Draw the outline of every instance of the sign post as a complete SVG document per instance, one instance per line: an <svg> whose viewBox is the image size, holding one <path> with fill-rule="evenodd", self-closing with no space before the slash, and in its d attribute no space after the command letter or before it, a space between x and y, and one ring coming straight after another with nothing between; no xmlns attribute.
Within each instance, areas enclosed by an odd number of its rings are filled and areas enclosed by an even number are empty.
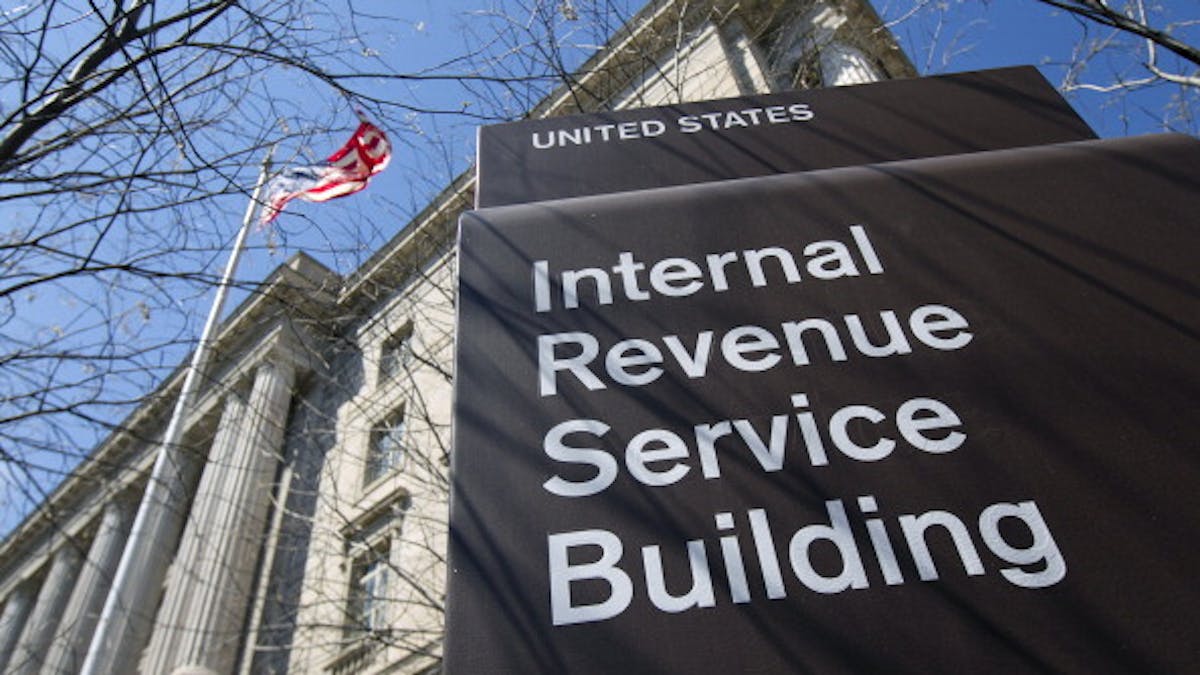
<svg viewBox="0 0 1200 675"><path fill-rule="evenodd" d="M998 151L511 206L470 213L462 220L446 670L453 673L1020 672L1192 671L1196 669L1200 503L1200 442L1193 428L1200 396L1200 291L1194 209L1200 174L1200 142L1163 136Z"/></svg>

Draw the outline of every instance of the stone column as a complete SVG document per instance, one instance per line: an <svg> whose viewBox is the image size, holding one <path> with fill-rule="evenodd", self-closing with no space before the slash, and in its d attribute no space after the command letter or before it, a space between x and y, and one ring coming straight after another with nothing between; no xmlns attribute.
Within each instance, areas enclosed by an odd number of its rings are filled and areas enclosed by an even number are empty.
<svg viewBox="0 0 1200 675"><path fill-rule="evenodd" d="M72 675L79 672L120 558L126 535L133 516L133 505L115 498L104 509L99 526L89 548L87 555L45 659L42 671L43 675Z"/></svg>
<svg viewBox="0 0 1200 675"><path fill-rule="evenodd" d="M108 675L134 673L137 669L137 662L150 634L155 609L159 606L164 579L186 518L196 478L204 460L197 453L177 448L177 452L161 452L156 459L155 472L142 495L113 578L124 578L125 582L120 588L110 587L80 671L91 675ZM130 541L150 542L154 545L131 547ZM160 476L159 482L154 482L154 475Z"/></svg>
<svg viewBox="0 0 1200 675"><path fill-rule="evenodd" d="M231 673L244 629L243 624L252 593L255 563L262 541L275 471L279 460L294 377L293 368L287 363L266 362L259 366L248 401L244 404L229 400L217 434L226 440L214 445L203 474L156 622L156 627L141 668L146 673ZM237 428L236 433L223 433L226 428Z"/></svg>
<svg viewBox="0 0 1200 675"><path fill-rule="evenodd" d="M839 86L870 83L882 79L874 66L860 49L839 41L832 41L820 50L820 64L822 76L823 86Z"/></svg>
<svg viewBox="0 0 1200 675"><path fill-rule="evenodd" d="M16 648L5 672L9 675L31 675L38 672L74 586L83 558L81 551L69 540L53 556L49 571L41 586L31 612L23 628Z"/></svg>
<svg viewBox="0 0 1200 675"><path fill-rule="evenodd" d="M811 54L817 54L821 86L838 86L873 82L882 79L881 74L862 50L847 41L848 31L853 30L848 17L836 4L827 0L815 0L808 11L794 19L786 29L780 33L781 37L772 49L771 68L778 85L788 88L795 86L797 68L805 68Z"/></svg>
<svg viewBox="0 0 1200 675"><path fill-rule="evenodd" d="M11 659L32 605L34 590L32 583L26 582L14 588L6 600L3 611L0 615L0 671L3 671Z"/></svg>

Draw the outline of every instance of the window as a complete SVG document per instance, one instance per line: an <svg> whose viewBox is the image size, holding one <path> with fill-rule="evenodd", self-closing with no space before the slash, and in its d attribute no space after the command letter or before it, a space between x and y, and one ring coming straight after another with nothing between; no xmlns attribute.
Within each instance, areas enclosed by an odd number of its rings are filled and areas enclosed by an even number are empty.
<svg viewBox="0 0 1200 675"><path fill-rule="evenodd" d="M405 452L404 441L405 426L404 419L404 411L401 409L372 429L364 475L364 486L372 483L401 465Z"/></svg>
<svg viewBox="0 0 1200 675"><path fill-rule="evenodd" d="M359 660L380 643L370 638L388 634L396 617L394 609L404 591L403 578L397 573L402 529L409 503L407 493L399 491L346 524L342 531L346 546L345 551L349 572L345 609L344 648L336 660L335 672L351 672L341 667Z"/></svg>
<svg viewBox="0 0 1200 675"><path fill-rule="evenodd" d="M379 633L387 630L389 623L388 609L390 601L389 591L394 592L392 580L393 576L390 560L390 542L385 541L369 549L353 562L349 596L348 619L347 628L352 637L357 637L370 633Z"/></svg>
<svg viewBox="0 0 1200 675"><path fill-rule="evenodd" d="M409 366L412 360L412 324L408 324L387 338L383 345L380 357L379 368L379 382L383 384L397 377L403 370Z"/></svg>

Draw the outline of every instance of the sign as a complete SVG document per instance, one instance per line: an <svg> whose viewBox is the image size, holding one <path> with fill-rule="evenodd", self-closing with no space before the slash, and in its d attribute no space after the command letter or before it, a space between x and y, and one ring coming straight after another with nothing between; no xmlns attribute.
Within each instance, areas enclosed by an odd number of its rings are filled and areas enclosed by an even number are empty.
<svg viewBox="0 0 1200 675"><path fill-rule="evenodd" d="M1011 672L1191 672L1198 669L1200 478L1200 279L1194 197L1200 189L1200 141L1164 136L983 153L489 209L463 216L445 669L450 673Z"/></svg>
<svg viewBox="0 0 1200 675"><path fill-rule="evenodd" d="M1034 67L1019 67L951 75L675 105L663 107L524 121L480 128L475 206L482 207L728 179L1096 138L1094 134Z"/></svg>

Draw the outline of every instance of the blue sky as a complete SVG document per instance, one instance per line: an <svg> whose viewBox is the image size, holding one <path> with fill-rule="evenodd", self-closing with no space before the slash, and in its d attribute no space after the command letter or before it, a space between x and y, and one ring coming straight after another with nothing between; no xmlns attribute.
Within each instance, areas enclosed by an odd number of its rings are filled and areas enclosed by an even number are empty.
<svg viewBox="0 0 1200 675"><path fill-rule="evenodd" d="M939 25L936 14L926 12L894 27L893 32L920 71L929 74L1026 64L1036 65L1055 86L1061 85L1075 48L1089 40L1102 40L1114 35L1112 30L1078 21L1065 13L1032 0L950 0L943 2L945 23ZM1173 84L1135 90L1127 96L1080 91L1066 94L1069 101L1103 138L1166 131L1182 131L1195 134L1199 128L1193 118L1190 127L1164 122L1163 109L1181 90ZM1120 46L1096 58L1080 80L1091 84L1109 84L1121 78L1128 80L1143 77L1142 55ZM1185 37L1192 45L1200 42L1200 4L1192 0L1165 0L1146 4L1155 11L1154 22L1162 20L1178 23L1176 34ZM885 20L901 16L914 0L871 0ZM1160 51L1160 65L1172 67L1178 62ZM1129 38L1118 38L1118 45L1141 44ZM1196 102L1196 92L1190 93L1191 101ZM1191 19L1192 25L1181 25Z"/></svg>
<svg viewBox="0 0 1200 675"><path fill-rule="evenodd" d="M394 111L378 119L378 109L368 109L389 132L396 149L393 165L364 192L349 199L318 205L292 202L271 233L253 234L238 277L252 285L297 251L304 250L343 275L351 272L391 237L453 177L468 167L474 155L474 128L482 121L473 115L484 108L475 92L449 82L364 81L364 88L420 107L465 111L467 115L424 115ZM1077 22L1032 0L944 0L946 22L940 25L933 14L922 14L896 26L894 32L921 72L932 74L1022 64L1037 64L1052 83L1059 83L1082 30ZM344 66L354 69L406 72L462 72L466 67L451 62L470 46L480 44L500 19L492 0L354 0L361 15L355 22L360 38ZM212 290L202 285L168 298L178 315L186 313L186 326L159 320L172 308L154 307L144 312L136 303L106 307L103 317L85 311L95 298L85 287L48 289L26 303L30 311L4 329L42 332L121 317L121 324L106 327L125 340L178 338L178 343L160 351L155 377L161 377L183 358L203 320ZM293 72L280 71L265 83L278 107L280 126L326 128L282 143L277 158L279 164L305 163L323 158L344 142L357 122L345 100ZM1103 137L1163 130L1157 116L1177 89L1159 86L1127 97L1079 94L1068 98ZM219 198L206 221L185 224L208 231L215 240L231 241L246 203L241 196ZM1117 51L1098 60L1085 76L1096 82L1109 82L1113 76L1130 77L1139 72L1136 60L1112 58L1130 55L1128 51ZM23 478L0 473L0 534L30 505L3 487ZM564 37L571 59L582 59L600 39L583 30ZM1175 19L1200 16L1196 0L1169 0L1155 5ZM78 440L78 449L63 455L63 470L104 433L71 430L67 435ZM872 0L886 19L902 14L915 0ZM148 390L147 378L131 372L123 385L132 397ZM31 216L8 204L0 206L0 224ZM204 262L213 270L222 265L225 256L212 252ZM252 161L239 177L249 187L256 172ZM519 100L492 99L516 112L521 108ZM1200 24L1188 27L1192 43L1200 42ZM0 0L0 11L16 5ZM635 0L624 0L615 4L639 5ZM1104 31L1093 31L1092 37L1105 37Z"/></svg>
<svg viewBox="0 0 1200 675"><path fill-rule="evenodd" d="M247 257L247 275L264 275L290 251L303 248L342 273L351 271L394 233L388 229L421 209L435 192L471 163L474 153L474 129L481 121L467 117L413 115L397 126L396 119L386 120L396 145L396 159L389 171L377 178L367 193L342 202L319 205L293 204L279 222L276 241L284 246L272 253L261 248ZM943 14L924 12L893 27L896 37L922 73L933 74L1024 64L1036 64L1055 86L1061 83L1072 52L1084 35L1079 21L1033 0L949 0ZM392 18L365 32L366 47L401 71L432 70L462 54L472 42L472 30L481 36L493 3L479 0L399 3L371 0L357 6ZM1176 88L1163 86L1129 95L1070 93L1067 98L1102 137L1164 131L1165 127L1156 117ZM404 85L404 95L430 107L482 110L471 93L447 82ZM1104 83L1142 73L1136 59L1114 59L1106 55L1086 71L1085 80ZM1170 17L1200 14L1194 1L1171 0L1157 5ZM872 0L886 20L904 13L915 0ZM331 134L321 139L324 145L305 148L310 158L322 157L343 141ZM360 217L364 210L388 213L386 221ZM356 237L361 239L358 248L346 248L343 242ZM567 42L588 44L587 36L573 36ZM354 122L342 109L347 134ZM1200 42L1200 27L1192 26L1189 34ZM1108 32L1094 28L1089 37L1105 37ZM576 59L587 55L586 46L574 50ZM333 109L339 101L314 99ZM1114 51L1115 56L1129 56L1128 51ZM283 148L285 156L299 148Z"/></svg>

